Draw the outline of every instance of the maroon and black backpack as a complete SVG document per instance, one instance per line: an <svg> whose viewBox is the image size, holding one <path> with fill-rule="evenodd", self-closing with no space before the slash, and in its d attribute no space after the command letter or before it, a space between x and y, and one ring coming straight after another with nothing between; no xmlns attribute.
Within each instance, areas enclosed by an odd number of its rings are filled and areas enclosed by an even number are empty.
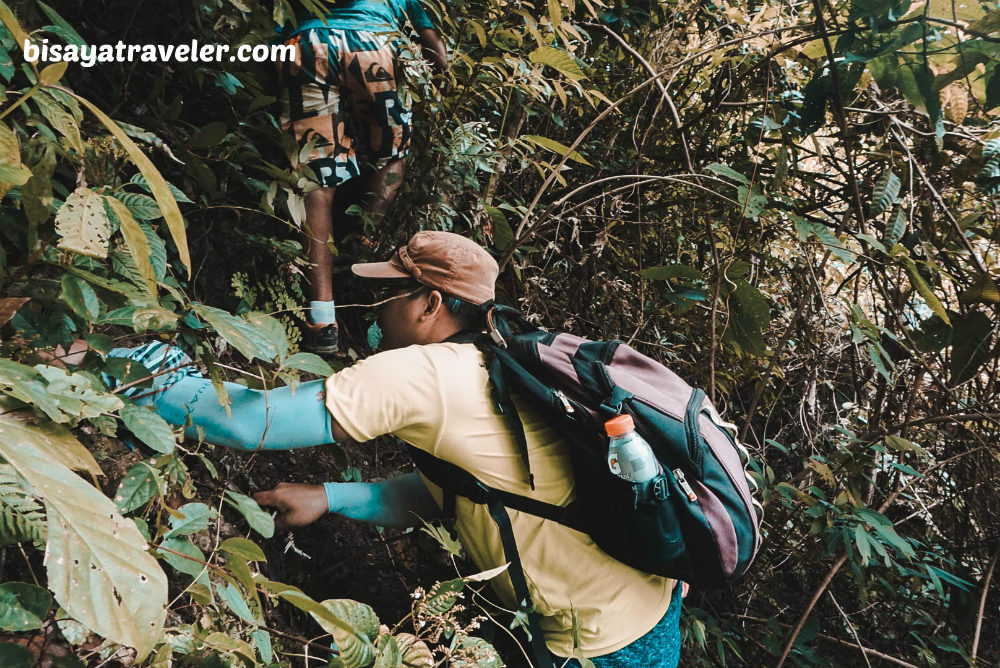
<svg viewBox="0 0 1000 668"><path fill-rule="evenodd" d="M451 339L473 341L487 356L493 402L509 423L524 459L528 479L534 489L524 431L510 393L518 394L570 443L576 497L564 508L487 486L463 469L411 447L419 471L442 488L450 511L456 494L487 505L499 529L516 595L531 607L506 508L512 508L553 520L590 535L598 546L614 558L640 570L685 581L698 588L726 588L746 573L759 547L762 511L752 492L755 486L746 473L747 452L737 441L735 427L723 421L702 390L693 388L666 367L619 341L592 341L570 334L545 332L532 326L512 309L497 306L491 315L489 335ZM650 444L664 471L644 484L623 480L609 470L604 422L620 414L631 414L638 433ZM507 321L519 324L521 332L512 334ZM541 639L532 629L532 644Z"/></svg>

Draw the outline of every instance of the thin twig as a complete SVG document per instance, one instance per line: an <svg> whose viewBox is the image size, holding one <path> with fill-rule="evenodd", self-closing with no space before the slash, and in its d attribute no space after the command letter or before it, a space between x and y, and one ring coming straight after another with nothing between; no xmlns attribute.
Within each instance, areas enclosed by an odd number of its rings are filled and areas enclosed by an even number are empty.
<svg viewBox="0 0 1000 668"><path fill-rule="evenodd" d="M832 591L828 591L829 596L834 605L845 621L858 646L862 651L862 655L867 666L871 668L871 664L868 658L854 625L837 601Z"/></svg>
<svg viewBox="0 0 1000 668"><path fill-rule="evenodd" d="M975 667L977 663L977 656L985 610L986 601L991 581L997 562L1000 557L1000 548L998 548L993 558L991 565L983 583L983 588L980 600L974 635L971 647L970 658L970 665Z"/></svg>

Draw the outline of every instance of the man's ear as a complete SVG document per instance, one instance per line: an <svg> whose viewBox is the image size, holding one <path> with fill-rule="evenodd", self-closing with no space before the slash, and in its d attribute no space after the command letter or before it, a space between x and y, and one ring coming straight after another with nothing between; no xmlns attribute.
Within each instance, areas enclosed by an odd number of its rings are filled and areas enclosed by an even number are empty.
<svg viewBox="0 0 1000 668"><path fill-rule="evenodd" d="M428 294L425 308L424 315L431 316L436 315L439 310L443 308L443 296L438 290L431 290Z"/></svg>

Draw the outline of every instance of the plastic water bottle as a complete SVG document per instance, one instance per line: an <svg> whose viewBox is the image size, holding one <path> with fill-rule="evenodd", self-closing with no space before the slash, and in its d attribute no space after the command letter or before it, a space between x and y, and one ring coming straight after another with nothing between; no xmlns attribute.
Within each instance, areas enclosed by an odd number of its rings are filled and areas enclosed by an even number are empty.
<svg viewBox="0 0 1000 668"><path fill-rule="evenodd" d="M615 417L605 423L605 430L610 440L608 454L608 465L611 472L623 479L635 483L644 483L656 477L662 470L649 444L636 431L632 417L626 414Z"/></svg>

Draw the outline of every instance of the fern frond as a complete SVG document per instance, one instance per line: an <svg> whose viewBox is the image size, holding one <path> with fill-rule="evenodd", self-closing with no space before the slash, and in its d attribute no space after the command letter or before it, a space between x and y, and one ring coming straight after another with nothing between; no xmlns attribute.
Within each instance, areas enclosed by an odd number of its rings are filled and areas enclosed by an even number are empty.
<svg viewBox="0 0 1000 668"><path fill-rule="evenodd" d="M27 541L40 545L46 541L46 517L42 506L25 486L13 468L6 464L0 464L0 546Z"/></svg>

